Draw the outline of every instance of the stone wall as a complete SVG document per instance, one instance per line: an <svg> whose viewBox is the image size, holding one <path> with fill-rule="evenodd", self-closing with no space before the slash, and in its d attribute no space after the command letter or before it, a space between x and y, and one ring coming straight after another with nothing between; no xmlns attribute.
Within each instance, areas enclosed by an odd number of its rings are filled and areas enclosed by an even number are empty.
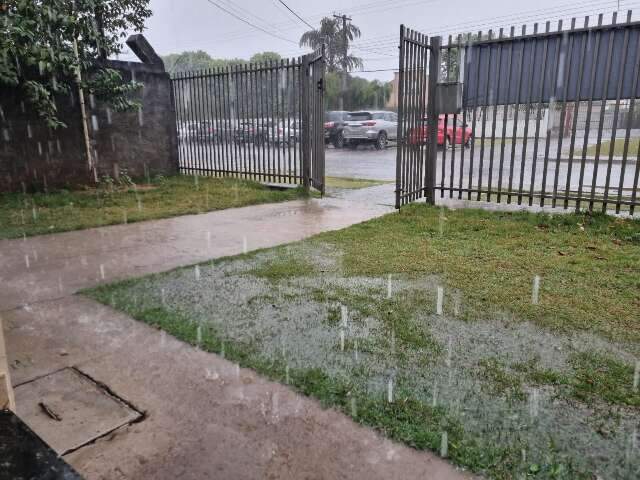
<svg viewBox="0 0 640 480"><path fill-rule="evenodd" d="M130 177L139 178L176 173L178 162L176 121L170 79L161 63L148 63L108 61L108 66L120 70L125 80L134 79L144 85L139 94L142 104L140 111L116 112L92 98L86 98L90 135L99 178L105 175L115 177L126 172ZM52 130L46 127L10 89L1 89L0 97L0 191L47 189L92 184L93 176L89 171L83 134L81 116L77 93L58 99L59 116L67 124L67 128Z"/></svg>

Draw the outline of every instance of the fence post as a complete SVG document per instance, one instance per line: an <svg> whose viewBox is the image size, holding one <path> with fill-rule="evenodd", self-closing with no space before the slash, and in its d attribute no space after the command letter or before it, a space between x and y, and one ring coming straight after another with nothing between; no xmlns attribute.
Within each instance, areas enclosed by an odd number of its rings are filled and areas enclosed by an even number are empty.
<svg viewBox="0 0 640 480"><path fill-rule="evenodd" d="M401 204L401 198L403 185L402 178L402 165L404 150L406 142L404 135L404 81L405 73L404 69L405 59L405 26L401 24L400 29L399 62L397 108L398 110L398 142L396 156L396 173L395 208L400 210Z"/></svg>
<svg viewBox="0 0 640 480"><path fill-rule="evenodd" d="M310 131L310 108L309 101L310 97L309 84L309 56L305 54L302 58L302 63L300 71L301 89L301 107L302 118L301 122L302 136L302 165L303 185L306 192L310 190L311 164L311 147L309 135Z"/></svg>
<svg viewBox="0 0 640 480"><path fill-rule="evenodd" d="M438 119L439 113L437 109L437 85L439 80L441 57L441 45L442 41L441 37L431 37L430 42L429 73L428 84L427 115L427 128L428 132L427 147L427 153L425 173L425 195L427 203L434 205L435 201L436 171L437 163L438 131Z"/></svg>

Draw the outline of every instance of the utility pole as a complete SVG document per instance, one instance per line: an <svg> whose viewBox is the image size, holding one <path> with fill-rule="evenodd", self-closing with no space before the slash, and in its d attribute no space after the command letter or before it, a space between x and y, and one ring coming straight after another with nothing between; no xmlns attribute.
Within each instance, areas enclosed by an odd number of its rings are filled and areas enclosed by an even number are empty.
<svg viewBox="0 0 640 480"><path fill-rule="evenodd" d="M343 49L343 66L342 79L341 94L339 104L339 110L344 110L344 106L347 87L348 64L347 60L348 54L347 21L352 21L353 20L345 15L337 15L333 14L334 18L342 20L342 27Z"/></svg>

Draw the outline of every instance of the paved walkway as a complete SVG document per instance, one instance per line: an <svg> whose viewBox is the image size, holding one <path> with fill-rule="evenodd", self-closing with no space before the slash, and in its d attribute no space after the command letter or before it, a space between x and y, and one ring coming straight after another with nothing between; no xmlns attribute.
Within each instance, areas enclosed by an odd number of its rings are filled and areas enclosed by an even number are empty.
<svg viewBox="0 0 640 480"><path fill-rule="evenodd" d="M0 242L1 285L0 312L4 320L18 409L29 401L27 390L32 381L73 366L146 414L144 421L128 424L64 457L88 479L258 479L339 479L454 479L468 478L429 452L419 452L391 442L334 411L322 409L315 401L301 396L282 385L268 381L213 354L202 352L146 325L74 293L83 288L118 279L128 278L213 258L294 241L325 230L341 228L386 213L391 209L371 202L361 203L347 196L251 207L158 221Z"/></svg>

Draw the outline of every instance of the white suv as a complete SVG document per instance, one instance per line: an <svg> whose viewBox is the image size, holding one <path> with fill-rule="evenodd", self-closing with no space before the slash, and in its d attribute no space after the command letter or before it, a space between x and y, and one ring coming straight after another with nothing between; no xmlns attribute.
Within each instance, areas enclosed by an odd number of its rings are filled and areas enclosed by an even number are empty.
<svg viewBox="0 0 640 480"><path fill-rule="evenodd" d="M359 111L357 112L349 112L343 132L345 143L349 148L357 148L358 145L367 143L374 144L376 149L385 149L389 140L397 140L397 113L386 111Z"/></svg>

